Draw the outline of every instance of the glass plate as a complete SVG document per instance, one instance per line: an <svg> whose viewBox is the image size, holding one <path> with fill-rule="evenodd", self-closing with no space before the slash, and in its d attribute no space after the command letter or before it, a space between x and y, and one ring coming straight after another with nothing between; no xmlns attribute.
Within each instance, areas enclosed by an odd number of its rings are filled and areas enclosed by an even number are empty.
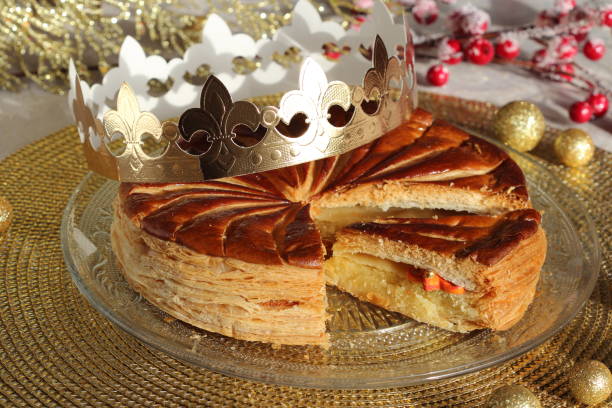
<svg viewBox="0 0 612 408"><path fill-rule="evenodd" d="M77 287L93 306L116 325L146 343L184 361L224 374L268 383L305 387L347 389L406 386L468 373L502 362L530 350L555 334L574 317L590 295L596 282L599 262L599 251L594 227L578 196L538 163L524 155L513 152L513 157L527 175L532 202L543 214L543 224L548 240L548 254L541 276L536 297L523 319L510 330L502 332L482 330L466 334L454 333L435 328L357 300L328 287L331 343L329 351L309 346L283 346L277 349L263 343L242 341L198 329L171 317L150 304L130 288L118 269L110 244L109 230L112 219L111 205L119 184L89 173L74 192L65 210L61 230L62 245L67 266Z"/></svg>

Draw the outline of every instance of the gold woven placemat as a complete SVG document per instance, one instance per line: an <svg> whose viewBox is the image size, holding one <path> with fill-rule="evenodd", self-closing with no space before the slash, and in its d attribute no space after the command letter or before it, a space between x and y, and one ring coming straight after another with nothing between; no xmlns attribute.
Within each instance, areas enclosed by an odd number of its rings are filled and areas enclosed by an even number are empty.
<svg viewBox="0 0 612 408"><path fill-rule="evenodd" d="M59 230L62 211L71 193L86 172L75 128L69 127L28 146L0 162L0 193L10 200L16 210L13 225L0 245L0 406L172 406L335 407L477 407L482 405L492 390L504 384L520 383L534 391L545 407L576 407L567 389L568 375L574 360L597 359L612 366L611 339L612 269L610 252L611 232L610 224L612 189L611 154L598 149L592 162L582 169L569 169L553 162L550 145L556 130L548 129L545 139L533 153L540 158L541 163L579 194L597 226L602 250L602 261L599 281L587 305L563 331L536 349L501 365L457 378L405 388L352 391L313 390L266 385L228 377L182 363L142 344L110 323L92 308L76 289L64 265L60 245ZM486 132L497 107L486 103L421 93L420 104L440 117Z"/></svg>

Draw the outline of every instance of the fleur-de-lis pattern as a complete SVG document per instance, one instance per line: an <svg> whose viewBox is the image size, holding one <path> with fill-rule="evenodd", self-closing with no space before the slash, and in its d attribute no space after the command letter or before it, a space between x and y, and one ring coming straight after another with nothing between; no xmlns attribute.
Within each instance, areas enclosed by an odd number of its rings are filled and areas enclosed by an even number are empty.
<svg viewBox="0 0 612 408"><path fill-rule="evenodd" d="M299 89L285 93L281 99L278 107L268 106L260 110L256 105L246 101L233 102L227 89L217 77L210 76L203 87L200 99L200 107L187 110L180 118L178 126L181 134L178 144L186 153L199 157L203 180L264 171L298 164L344 153L371 141L397 126L409 116L412 106L409 96L409 88L404 81L405 71L397 55L389 58L382 40L378 35L373 47L372 67L364 76L363 87L357 86L352 87L341 81L329 82L322 68L311 58L306 59L300 72ZM251 143L241 143L247 136Z"/></svg>
<svg viewBox="0 0 612 408"><path fill-rule="evenodd" d="M389 101L390 82L394 80L401 83L404 72L402 69L399 58L389 58L387 51L381 38L377 36L375 41L372 58L373 67L365 75L363 84L364 92L364 105L362 105L368 114L373 114L387 110L385 106ZM368 109L367 103L373 100L377 101L375 106Z"/></svg>
<svg viewBox="0 0 612 408"><path fill-rule="evenodd" d="M125 150L118 156L119 162L119 171L123 174L129 174L138 175L141 171L146 163L151 157L144 152L142 148L144 135L151 135L157 142L161 141L162 128L158 119L152 114L148 112L141 112L139 107L138 100L129 86L125 82L121 86L117 99L117 110L112 110L105 113L103 122L106 134L111 137L115 135L123 137L125 144Z"/></svg>
<svg viewBox="0 0 612 408"><path fill-rule="evenodd" d="M136 95L126 83L122 84L117 97L117 109L105 112L102 131L80 96L76 85L75 117L82 117L83 129L110 140L115 140L118 136L124 140L126 148L120 155L104 157L105 175L122 181L141 182L191 182L261 172L295 165L345 153L372 141L398 126L409 117L413 107L413 83L408 86L407 76L412 74L411 58L405 60L405 65L396 54L390 57L381 38L377 36L372 48L372 65L363 78L363 85L349 85L341 81L329 81L322 67L313 58L306 58L300 72L299 89L287 92L282 96L279 105L260 108L248 101L233 101L227 88L216 76L210 74L202 88L199 107L189 109L182 114L177 125L166 121L165 128L181 134L171 140L162 130L161 122L150 112L141 112ZM144 138L147 134L159 143L163 137L169 141L168 146L161 155L152 157L143 150ZM107 152L106 143L101 143L103 152Z"/></svg>
<svg viewBox="0 0 612 408"><path fill-rule="evenodd" d="M119 175L112 155L106 147L105 140L106 136L101 122L95 118L89 107L85 103L80 79L74 70L74 98L72 102L72 109L80 139L83 144L84 154L90 169L101 175L111 179L118 179Z"/></svg>
<svg viewBox="0 0 612 408"><path fill-rule="evenodd" d="M241 151L243 147L236 142L237 135L234 128L242 124L255 133L260 123L260 113L258 108L252 103L245 101L232 102L231 96L221 81L212 74L204 85L200 100L200 107L187 110L180 118L178 126L182 137L178 142L179 146L190 154L199 156L204 178L215 178L222 177L233 168L238 157L242 156Z"/></svg>
<svg viewBox="0 0 612 408"><path fill-rule="evenodd" d="M202 41L190 47L183 56L169 60L147 53L136 40L128 36L120 48L118 66L105 73L103 83L88 87L84 82L80 84L85 97L78 121L91 169L122 181L143 182L189 182L264 171L298 164L342 153L374 140L406 119L416 103L410 37L406 25L396 23L382 0L375 0L370 17L359 29L346 31L337 23L325 21L309 1L301 0L295 4L290 24L279 29L270 39L255 40L243 34L235 34L221 17L211 14L202 30ZM120 82L128 80L138 96L137 107L161 119L177 117L209 95L210 103L200 103L200 114L189 114L203 119L202 123L180 129L178 139L168 144L167 150L160 156L148 157L142 154L142 134L137 135L148 114L143 115L138 125L133 122L142 113L136 108L137 117L132 117L114 104ZM273 99L299 76L301 85L280 105L256 108L245 102L231 102L230 94L239 99L256 97L260 101ZM114 136L103 125L103 111L117 111L117 117L106 122L128 143L124 155L113 156L107 148L114 145ZM330 46L328 57L337 52L343 55L330 62L321 53L321 44ZM70 98L76 101L78 91L72 72ZM202 87L213 73L226 84L211 80L204 91ZM156 130L151 136L159 135L159 121L150 120ZM237 73L232 69L232 61L243 63ZM368 80L361 75L373 64ZM310 55L316 61L298 65ZM375 43L371 41L378 33L383 39Z"/></svg>
<svg viewBox="0 0 612 408"><path fill-rule="evenodd" d="M328 82L325 73L313 59L307 58L302 68L300 78L300 89L286 93L280 101L278 113L278 119L288 123L300 113L305 115L308 127L300 137L292 140L295 145L294 149L298 151L311 144L318 152L325 153L329 145L331 139L339 136L343 127L333 126L329 119L329 111L332 106L336 106L347 112L351 107L351 88L345 83L338 81Z"/></svg>
<svg viewBox="0 0 612 408"><path fill-rule="evenodd" d="M124 140L125 150L117 156L109 154L104 160L107 165L113 167L117 175L116 179L120 181L139 182L189 182L198 181L202 178L198 160L192 156L185 154L176 144L178 131L175 123L169 122L161 123L152 113L140 111L138 100L129 85L123 83L117 97L117 110L112 110L105 113L103 124L107 137L119 136ZM167 141L167 145L155 156L149 155L143 150L144 139L147 135L151 137L161 146L162 138ZM104 150L108 152L105 145Z"/></svg>

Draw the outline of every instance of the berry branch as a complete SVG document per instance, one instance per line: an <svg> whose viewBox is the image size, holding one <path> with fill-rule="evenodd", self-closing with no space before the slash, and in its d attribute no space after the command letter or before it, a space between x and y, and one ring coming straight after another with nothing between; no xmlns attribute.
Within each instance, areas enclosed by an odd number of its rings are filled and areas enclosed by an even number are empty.
<svg viewBox="0 0 612 408"><path fill-rule="evenodd" d="M581 71L592 80L593 83L596 88L607 95L612 97L612 89L607 86L603 81L599 79L595 73L591 70L585 67L581 64L574 62L574 67Z"/></svg>
<svg viewBox="0 0 612 408"><path fill-rule="evenodd" d="M486 12L469 4L452 9L447 16L449 31L422 36L415 36L415 57L438 61L428 69L427 80L431 85L444 86L450 79L449 67L465 60L478 65L493 63L517 67L544 79L568 84L587 95L586 99L575 103L569 107L569 115L575 122L584 122L605 115L608 109L608 98L612 96L612 89L591 70L574 62L580 48L586 57L594 61L601 59L606 51L604 41L591 35L591 29L596 26L612 27L612 5L601 6L587 0L579 7L574 0L556 0L552 9L545 10L534 17L534 23L521 26L489 31L490 17ZM454 3L454 0L399 0L400 4L412 15L417 23L428 25L436 21L440 13L439 3ZM521 53L521 43L532 41L543 47L525 59L525 52ZM355 0L356 4L365 9L369 0Z"/></svg>
<svg viewBox="0 0 612 408"><path fill-rule="evenodd" d="M536 41L542 41L541 38L548 38L564 34L575 34L580 33L584 30L585 22L579 21L578 22L562 23L552 27L541 27L534 24L530 24L517 27L502 29L483 33L482 37L488 39L494 39L505 34L514 34L518 40L530 39ZM429 47L434 46L449 36L447 33L438 33L419 37L414 43L416 47ZM473 37L468 34L454 36L454 38L461 40ZM587 22L587 24L594 25L594 20Z"/></svg>

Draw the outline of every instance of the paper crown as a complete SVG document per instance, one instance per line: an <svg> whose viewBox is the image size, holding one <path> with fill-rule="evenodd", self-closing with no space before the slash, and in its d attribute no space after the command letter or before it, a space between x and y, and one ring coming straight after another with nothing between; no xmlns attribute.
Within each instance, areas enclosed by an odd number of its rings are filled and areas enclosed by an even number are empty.
<svg viewBox="0 0 612 408"><path fill-rule="evenodd" d="M120 52L119 66L106 74L101 84L90 87L79 79L73 63L70 67L71 88L69 99L90 170L112 179L129 182L193 182L272 170L345 153L374 140L399 125L408 118L416 103L413 51L410 33L405 24L394 24L392 16L381 1L376 3L369 21L358 30L346 31L334 22L324 22L307 0L296 4L291 25L281 28L272 39L255 41L243 34L233 35L220 17L211 16L203 30L202 43L190 47L183 58L167 62L158 56L146 57L135 39L127 38ZM231 93L243 98L276 94L294 79L297 67L286 60L298 61L303 59L298 78L299 89L285 92L277 106L260 107L245 100L232 101ZM161 153L149 156L143 148L145 136L167 142ZM115 155L108 146L115 139L124 139L125 150ZM235 68L245 61L260 61L251 74ZM203 70L214 72L203 83L193 80L193 72ZM108 101L113 99L118 87L116 109L110 107ZM151 92L151 86L161 84L162 94ZM334 45L341 53L331 54L326 50ZM159 120L180 116L178 122ZM200 88L199 107L193 107Z"/></svg>

